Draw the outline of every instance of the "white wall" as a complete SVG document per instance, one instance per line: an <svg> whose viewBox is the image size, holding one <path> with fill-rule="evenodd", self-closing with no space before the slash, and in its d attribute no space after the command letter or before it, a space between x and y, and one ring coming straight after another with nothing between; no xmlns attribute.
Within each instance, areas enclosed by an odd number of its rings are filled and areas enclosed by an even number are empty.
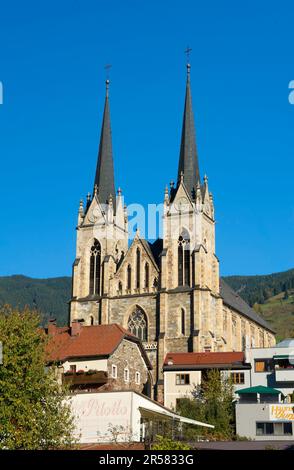
<svg viewBox="0 0 294 470"><path fill-rule="evenodd" d="M141 418L140 407L152 411L165 415L167 419L172 419L175 415L152 400L132 391L120 391L122 392L80 393L74 395L69 398L75 419L76 429L76 435L81 443L113 442L113 438L110 430L114 426L123 426L125 433L120 435L118 441L140 441L140 436Z"/></svg>
<svg viewBox="0 0 294 470"><path fill-rule="evenodd" d="M246 437L251 439L263 441L271 440L293 440L294 436L289 436L285 435L281 436L267 435L256 435L256 422L268 422L289 421L281 416L281 419L275 419L275 415L272 411L273 407L276 407L287 410L288 406L279 404L272 404L252 403L250 404L236 404L236 431L239 436ZM294 415L291 419L292 425L292 434L294 429Z"/></svg>
<svg viewBox="0 0 294 470"><path fill-rule="evenodd" d="M255 386L259 385L273 387L271 388L276 388L282 392L286 396L292 393L294 389L294 382L277 382L276 380L275 371L269 372L255 372L255 359L259 359L272 358L277 355L293 355L294 352L292 348L284 348L274 347L272 348L253 348L246 350L246 361L251 363L251 386ZM289 372L294 375L292 371Z"/></svg>
<svg viewBox="0 0 294 470"><path fill-rule="evenodd" d="M132 400L132 392L112 392L110 393L83 393L73 395L70 399L71 406L75 417L76 431L76 435L79 439L81 443L85 443L108 442L113 440L109 429L114 426L122 426L126 429L130 427L132 410L131 406Z"/></svg>
<svg viewBox="0 0 294 470"><path fill-rule="evenodd" d="M73 359L69 361L65 361L63 364L64 372L70 370L70 366L72 365L76 365L76 370L82 370L86 371L91 369L95 369L99 371L107 371L107 359L97 359L77 360Z"/></svg>
<svg viewBox="0 0 294 470"><path fill-rule="evenodd" d="M201 383L201 371L164 371L164 404L167 408L172 409L176 409L176 402L177 398L183 398L185 397L192 398L191 394L195 387L197 385ZM190 374L190 385L176 385L176 374Z"/></svg>

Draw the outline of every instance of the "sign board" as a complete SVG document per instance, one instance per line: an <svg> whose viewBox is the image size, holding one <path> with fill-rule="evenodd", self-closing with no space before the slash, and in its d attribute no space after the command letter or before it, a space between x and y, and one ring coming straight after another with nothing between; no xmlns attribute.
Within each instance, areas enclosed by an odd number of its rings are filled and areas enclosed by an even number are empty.
<svg viewBox="0 0 294 470"><path fill-rule="evenodd" d="M294 421L294 402L293 404L285 405L280 404L270 405L270 419L273 420L279 420L286 421L284 420Z"/></svg>

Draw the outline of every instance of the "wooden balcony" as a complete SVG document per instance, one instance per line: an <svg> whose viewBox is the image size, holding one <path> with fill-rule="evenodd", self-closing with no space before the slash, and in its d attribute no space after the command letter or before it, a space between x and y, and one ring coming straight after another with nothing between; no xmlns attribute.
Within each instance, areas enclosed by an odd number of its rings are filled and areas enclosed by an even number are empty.
<svg viewBox="0 0 294 470"><path fill-rule="evenodd" d="M103 371L98 371L91 374L86 373L84 373L63 374L63 383L68 385L71 386L88 385L99 384L101 385L106 383L108 379L108 375L107 372Z"/></svg>

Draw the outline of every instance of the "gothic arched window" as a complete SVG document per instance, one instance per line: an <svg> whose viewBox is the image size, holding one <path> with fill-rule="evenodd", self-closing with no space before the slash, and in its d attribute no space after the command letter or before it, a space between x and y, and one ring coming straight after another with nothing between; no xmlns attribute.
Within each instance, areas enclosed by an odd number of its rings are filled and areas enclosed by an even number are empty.
<svg viewBox="0 0 294 470"><path fill-rule="evenodd" d="M180 236L178 240L178 286L190 286L190 257L191 259L190 252L190 241L188 232L185 229Z"/></svg>
<svg viewBox="0 0 294 470"><path fill-rule="evenodd" d="M136 307L132 314L130 316L128 320L128 330L142 341L147 341L147 319L145 314L141 308L137 307Z"/></svg>
<svg viewBox="0 0 294 470"><path fill-rule="evenodd" d="M149 265L147 262L145 265L145 288L147 288L148 290L149 286Z"/></svg>
<svg viewBox="0 0 294 470"><path fill-rule="evenodd" d="M127 289L130 290L131 288L131 267L132 266L128 265L127 270Z"/></svg>
<svg viewBox="0 0 294 470"><path fill-rule="evenodd" d="M137 248L136 253L136 286L138 290L140 287L140 264L141 254L139 248Z"/></svg>
<svg viewBox="0 0 294 470"><path fill-rule="evenodd" d="M96 294L100 295L101 289L100 283L101 273L101 246L98 240L95 240L93 246L91 247L90 262L90 294Z"/></svg>

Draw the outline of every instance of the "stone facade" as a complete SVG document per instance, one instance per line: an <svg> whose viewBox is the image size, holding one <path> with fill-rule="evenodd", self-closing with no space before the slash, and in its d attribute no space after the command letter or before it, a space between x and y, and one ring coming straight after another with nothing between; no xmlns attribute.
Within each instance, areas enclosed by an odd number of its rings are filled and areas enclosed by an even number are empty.
<svg viewBox="0 0 294 470"><path fill-rule="evenodd" d="M135 333L142 340L153 368L153 382L157 399L162 401L163 385L162 363L167 352L220 351L243 350L247 343L257 346L272 346L275 342L274 335L270 328L252 311L248 314L233 307L222 295L220 287L219 262L215 252L215 222L213 196L209 191L207 177L196 182L193 194L188 190L185 175L181 172L177 186L171 183L170 190L165 189L163 205L163 237L152 245L140 237L139 230L129 247L127 214L120 189L116 199L115 212L111 196L108 205L101 204L99 198L99 187L95 187L94 195L88 200L86 209L81 203L78 216L76 258L73 268L73 293L70 306L70 321L83 319L86 324L99 324L118 323ZM100 264L95 272L96 286L93 291L93 269L90 265L95 242Z"/></svg>

